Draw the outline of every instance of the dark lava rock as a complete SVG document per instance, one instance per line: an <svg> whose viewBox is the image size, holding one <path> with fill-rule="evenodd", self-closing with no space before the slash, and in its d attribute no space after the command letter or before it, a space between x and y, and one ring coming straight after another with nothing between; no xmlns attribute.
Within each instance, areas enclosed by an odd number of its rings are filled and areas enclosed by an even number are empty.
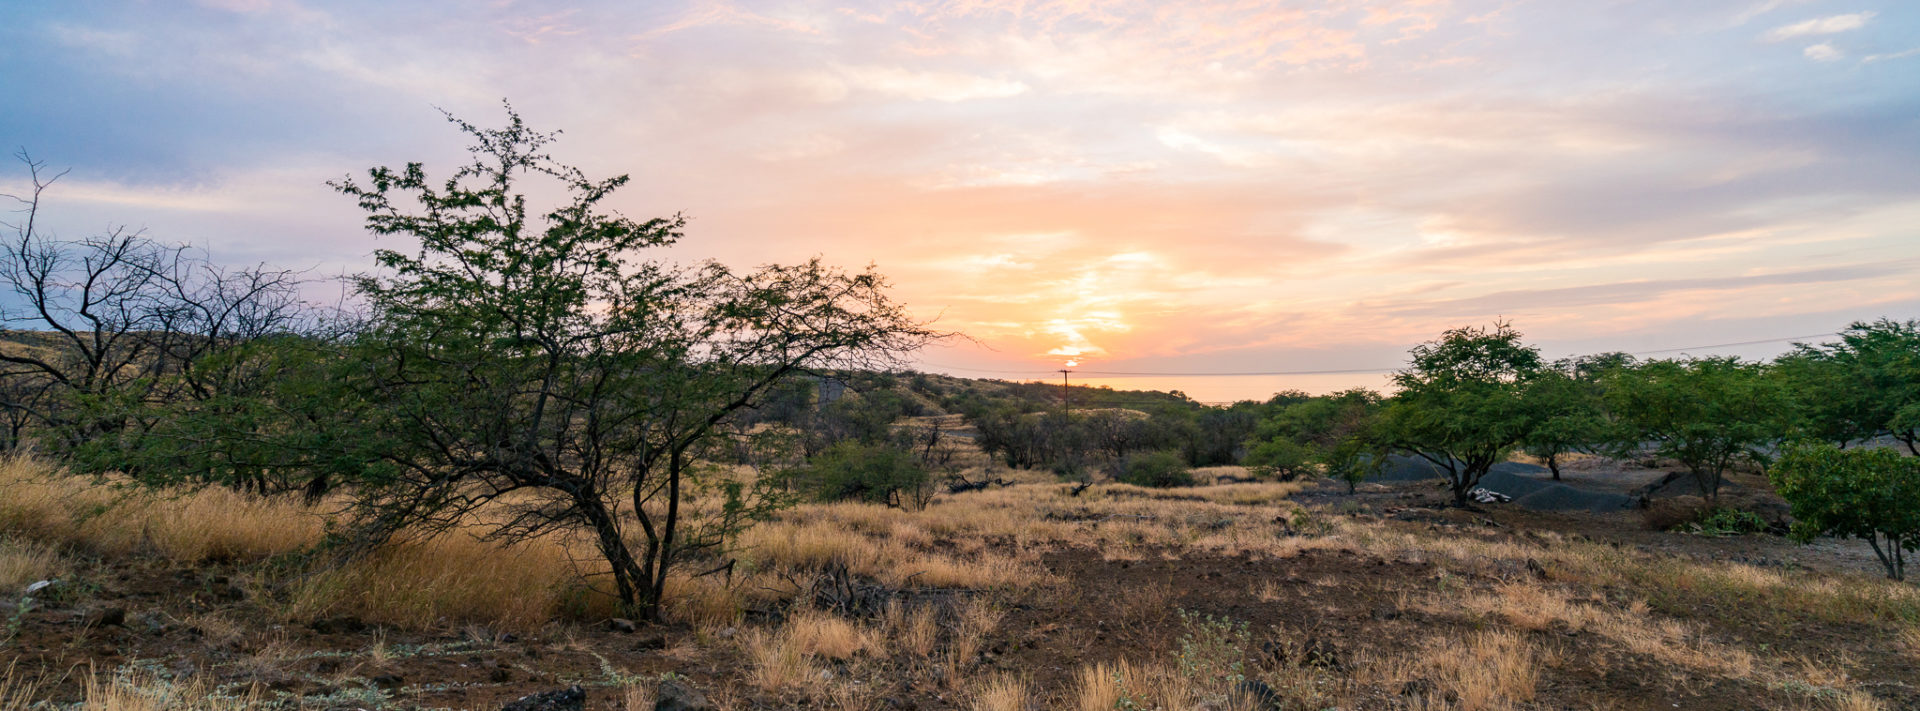
<svg viewBox="0 0 1920 711"><path fill-rule="evenodd" d="M95 611L86 618L86 624L91 627L125 626L127 611L120 607L105 607Z"/></svg>
<svg viewBox="0 0 1920 711"><path fill-rule="evenodd" d="M1263 682L1249 679L1242 681L1234 687L1234 695L1240 706L1250 705L1254 708L1275 710L1281 709L1284 701L1280 694Z"/></svg>
<svg viewBox="0 0 1920 711"><path fill-rule="evenodd" d="M713 711L714 707L702 694L690 686L678 681L670 680L662 683L656 693L655 711Z"/></svg>
<svg viewBox="0 0 1920 711"><path fill-rule="evenodd" d="M501 711L583 711L585 707L586 693L578 684L565 689L531 694L507 703L501 707Z"/></svg>
<svg viewBox="0 0 1920 711"><path fill-rule="evenodd" d="M313 621L307 626L315 632L321 634L349 634L363 632L367 627L365 623L355 618L349 617L338 617Z"/></svg>

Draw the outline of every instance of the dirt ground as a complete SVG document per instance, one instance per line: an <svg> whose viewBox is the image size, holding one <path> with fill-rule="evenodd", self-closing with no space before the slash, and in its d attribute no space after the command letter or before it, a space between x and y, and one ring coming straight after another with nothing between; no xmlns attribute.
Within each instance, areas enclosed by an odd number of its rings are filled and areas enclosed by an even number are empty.
<svg viewBox="0 0 1920 711"><path fill-rule="evenodd" d="M1579 609L1644 615L1650 627L1684 625L1687 650L1737 650L1762 668L1823 669L1890 708L1920 708L1920 639L1875 620L1820 619L1752 604L1583 580L1548 563L1445 559L1427 552L1305 547L1285 555L1223 554L1176 548L1103 549L1068 545L1034 553L1052 582L1016 590L889 591L898 605L934 608L949 630L956 607L977 599L1004 613L971 660L920 658L898 652L825 662L815 673L844 691L839 707L871 709L981 709L967 690L971 679L1006 674L1025 680L1037 708L1072 708L1076 675L1090 663L1179 658L1198 618L1245 623L1245 675L1281 691L1288 708L1451 708L1438 681L1416 664L1388 663L1490 631L1513 630L1540 658L1534 696L1511 709L1823 709L1821 688L1762 673L1715 673L1712 660L1685 664L1580 624L1552 621L1529 627L1453 601L1497 598L1518 585L1553 592ZM216 565L190 569L137 559L91 561L92 572L28 610L0 601L0 616L18 627L0 654L16 682L37 682L36 697L60 701L82 699L89 674L138 668L267 707L323 709L492 708L527 694L580 685L588 691L589 708L638 708L622 690L667 673L701 689L721 709L825 708L820 699L758 687L740 637L789 613L778 605L753 610L736 626L641 625L629 632L601 620L557 624L520 638L475 625L430 625L413 630L376 627L343 615L306 624L278 623L259 568ZM1646 530L1636 511L1610 514L1536 512L1499 504L1451 509L1446 491L1430 482L1367 484L1354 496L1330 482L1295 496L1316 514L1288 518L1281 509L1249 508L1245 534L1283 538L1313 536L1313 521L1349 521L1379 532L1521 547L1548 561L1555 546L1595 545L1704 564L1733 561L1790 574L1871 574L1878 570L1864 544L1831 541L1805 547L1768 534L1721 538ZM1630 487L1633 478L1658 475L1573 469L1567 479ZM849 611L857 623L874 623L877 611ZM1022 545L1010 538L987 543L1002 550ZM1089 529L1123 524L1089 517Z"/></svg>

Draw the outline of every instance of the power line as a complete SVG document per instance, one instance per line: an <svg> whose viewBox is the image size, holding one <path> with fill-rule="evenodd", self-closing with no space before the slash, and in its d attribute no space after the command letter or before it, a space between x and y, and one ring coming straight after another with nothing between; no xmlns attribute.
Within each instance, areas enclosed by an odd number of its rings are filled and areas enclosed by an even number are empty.
<svg viewBox="0 0 1920 711"><path fill-rule="evenodd" d="M1630 355L1644 355L1679 352L1751 345L1757 345L1784 342L1794 342L1823 337L1840 335L1837 331L1811 335L1717 344L1711 345L1664 349L1634 352Z"/></svg>
<svg viewBox="0 0 1920 711"><path fill-rule="evenodd" d="M1380 374L1395 372L1398 368L1371 369L1211 372L1074 370L1084 376L1155 377L1240 377ZM1629 352L1629 355L1639 356L1786 342L1793 342L1838 335L1838 331L1808 335ZM922 363L927 367L961 371L1038 376L1048 376L1060 370L1009 370L970 368L931 363Z"/></svg>

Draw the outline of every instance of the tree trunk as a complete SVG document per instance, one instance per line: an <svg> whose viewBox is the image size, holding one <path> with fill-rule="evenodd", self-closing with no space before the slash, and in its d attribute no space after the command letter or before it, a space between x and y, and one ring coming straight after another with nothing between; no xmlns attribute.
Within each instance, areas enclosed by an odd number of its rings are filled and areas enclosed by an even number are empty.
<svg viewBox="0 0 1920 711"><path fill-rule="evenodd" d="M659 621L668 572L673 558L681 494L680 489L684 465L684 447L676 447L669 456L667 514L661 530L656 565L652 568L653 578L644 582L648 587L640 608L640 618L650 621Z"/></svg>
<svg viewBox="0 0 1920 711"><path fill-rule="evenodd" d="M584 493L575 497L575 504L594 531L598 548L609 564L615 581L617 595L622 606L631 609L644 609L648 602L642 598L648 589L638 563L623 538L613 517L598 498Z"/></svg>
<svg viewBox="0 0 1920 711"><path fill-rule="evenodd" d="M1561 474L1557 460L1558 452L1548 455L1546 460L1552 475L1552 480L1557 481L1561 481Z"/></svg>
<svg viewBox="0 0 1920 711"><path fill-rule="evenodd" d="M1887 541L1887 545L1883 548L1881 538L1876 534L1868 534L1867 540L1885 569L1890 580L1900 581L1904 579L1904 567L1898 540L1890 537Z"/></svg>

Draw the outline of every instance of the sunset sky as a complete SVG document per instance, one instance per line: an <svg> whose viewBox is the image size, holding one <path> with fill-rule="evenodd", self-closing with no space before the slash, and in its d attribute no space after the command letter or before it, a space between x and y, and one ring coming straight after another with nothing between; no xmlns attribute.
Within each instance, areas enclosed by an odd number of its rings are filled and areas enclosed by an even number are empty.
<svg viewBox="0 0 1920 711"><path fill-rule="evenodd" d="M1920 3L1864 0L1159 2L604 2L600 3L204 1L9 3L0 8L0 143L72 171L48 196L47 219L68 238L124 222L161 239L206 245L217 260L308 267L317 279L366 268L373 245L352 203L322 183L379 164L456 165L464 143L434 108L497 124L505 97L536 127L565 130L555 156L597 175L632 174L618 207L636 218L683 212L692 222L675 259L713 258L736 266L819 257L854 268L875 263L914 311L975 339L924 353L926 369L976 377L1041 378L1075 355L1091 373L1281 372L1396 368L1408 347L1447 328L1508 318L1551 356L1607 350L1644 351L1823 334L1859 319L1920 317ZM1111 378L1113 386L1178 387L1206 401L1379 382L1378 374L1308 376ZM1704 352L1765 356L1787 344L1765 343ZM18 190L24 170L0 168L0 191Z"/></svg>

